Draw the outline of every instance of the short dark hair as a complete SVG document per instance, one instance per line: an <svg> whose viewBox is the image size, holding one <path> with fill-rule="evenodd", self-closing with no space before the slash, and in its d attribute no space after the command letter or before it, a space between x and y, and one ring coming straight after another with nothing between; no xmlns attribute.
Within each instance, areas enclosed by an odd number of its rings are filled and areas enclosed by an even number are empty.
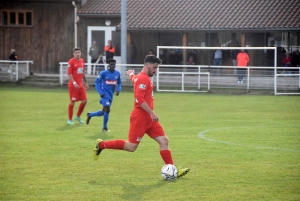
<svg viewBox="0 0 300 201"><path fill-rule="evenodd" d="M79 50L80 52L80 48L79 47L75 47L74 49L73 47L73 52L74 52Z"/></svg>
<svg viewBox="0 0 300 201"><path fill-rule="evenodd" d="M113 62L117 63L115 62L117 61L112 58L109 58L111 59L108 59L108 63Z"/></svg>
<svg viewBox="0 0 300 201"><path fill-rule="evenodd" d="M152 63L152 64L156 63L161 64L162 62L162 60L158 58L154 55L147 55L144 60L144 63Z"/></svg>

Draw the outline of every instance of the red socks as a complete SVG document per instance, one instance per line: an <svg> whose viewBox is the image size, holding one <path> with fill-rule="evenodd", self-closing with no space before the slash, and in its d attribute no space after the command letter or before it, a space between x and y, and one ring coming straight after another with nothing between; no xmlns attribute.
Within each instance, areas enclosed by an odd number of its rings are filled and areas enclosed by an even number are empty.
<svg viewBox="0 0 300 201"><path fill-rule="evenodd" d="M68 110L68 116L69 120L72 120L73 112L74 105L70 104L69 103Z"/></svg>
<svg viewBox="0 0 300 201"><path fill-rule="evenodd" d="M167 164L172 164L172 165L174 164L173 161L172 157L171 152L170 150L162 150L161 149L160 154L166 165Z"/></svg>
<svg viewBox="0 0 300 201"><path fill-rule="evenodd" d="M82 113L86 104L84 104L81 102L78 109L77 115L79 118Z"/></svg>
<svg viewBox="0 0 300 201"><path fill-rule="evenodd" d="M108 141L102 141L100 144L100 149L116 149L123 150L125 144L125 140L112 140Z"/></svg>

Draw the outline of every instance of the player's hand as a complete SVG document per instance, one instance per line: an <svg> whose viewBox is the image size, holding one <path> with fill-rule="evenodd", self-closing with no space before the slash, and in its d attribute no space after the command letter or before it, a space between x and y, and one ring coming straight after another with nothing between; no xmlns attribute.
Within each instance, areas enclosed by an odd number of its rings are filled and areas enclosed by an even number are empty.
<svg viewBox="0 0 300 201"><path fill-rule="evenodd" d="M110 46L109 49L112 49L112 46Z"/></svg>
<svg viewBox="0 0 300 201"><path fill-rule="evenodd" d="M158 117L154 112L150 114L151 117L153 122L158 122Z"/></svg>
<svg viewBox="0 0 300 201"><path fill-rule="evenodd" d="M100 97L103 98L105 97L105 94L101 94Z"/></svg>
<svg viewBox="0 0 300 201"><path fill-rule="evenodd" d="M116 96L120 95L119 94L118 90L117 92L116 90Z"/></svg>
<svg viewBox="0 0 300 201"><path fill-rule="evenodd" d="M126 75L130 76L133 72L134 75L134 70L132 69L130 69L126 71Z"/></svg>
<svg viewBox="0 0 300 201"><path fill-rule="evenodd" d="M88 83L86 81L85 85L85 89L88 89L89 87Z"/></svg>

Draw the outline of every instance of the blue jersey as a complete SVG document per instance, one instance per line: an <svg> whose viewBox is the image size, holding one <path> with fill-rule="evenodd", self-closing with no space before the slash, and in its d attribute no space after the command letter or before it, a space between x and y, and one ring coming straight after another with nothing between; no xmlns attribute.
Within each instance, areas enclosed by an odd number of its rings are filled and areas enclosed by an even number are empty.
<svg viewBox="0 0 300 201"><path fill-rule="evenodd" d="M100 72L94 83L96 88L96 89L100 95L104 94L105 96L105 98L107 98L112 101L113 99L113 95L115 91L120 92L121 90L121 79L119 71L115 70L114 70L113 74L112 72L108 70L105 70ZM115 89L116 87L117 84L117 89Z"/></svg>

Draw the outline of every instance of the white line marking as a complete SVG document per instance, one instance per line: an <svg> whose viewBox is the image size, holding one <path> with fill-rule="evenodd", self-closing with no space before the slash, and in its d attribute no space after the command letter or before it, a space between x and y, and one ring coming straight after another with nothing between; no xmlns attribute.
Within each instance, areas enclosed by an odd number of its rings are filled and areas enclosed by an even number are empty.
<svg viewBox="0 0 300 201"><path fill-rule="evenodd" d="M267 147L261 146L248 145L237 143L227 142L213 139L206 137L205 138L205 133L207 133L214 130L218 130L231 129L235 127L228 127L226 128L220 128L205 130L199 133L198 136L203 139L208 141L220 143L229 145L238 146L250 147L251 148L261 149L278 150L283 151L296 152L300 152L299 150L295 150L291 149L283 148ZM240 126L239 128L241 128ZM256 126L255 128L257 128Z"/></svg>

